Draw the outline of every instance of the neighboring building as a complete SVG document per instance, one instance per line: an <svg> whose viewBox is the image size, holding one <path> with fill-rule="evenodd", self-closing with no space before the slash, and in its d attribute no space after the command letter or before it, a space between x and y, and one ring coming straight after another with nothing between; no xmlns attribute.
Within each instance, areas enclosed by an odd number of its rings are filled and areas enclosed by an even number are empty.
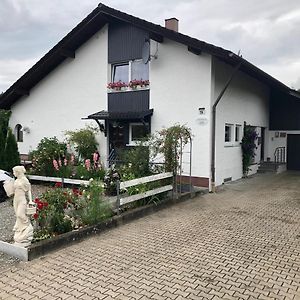
<svg viewBox="0 0 300 300"><path fill-rule="evenodd" d="M177 123L185 124L191 128L193 133L192 168L193 181L195 185L210 186L212 177L212 147L215 140L215 181L217 186L228 180L235 180L242 177L242 160L240 143L242 138L244 122L256 127L259 137L256 157L252 167L252 172L256 172L261 161L274 160L274 153L277 147L287 147L288 167L292 169L300 169L300 158L293 154L299 146L300 134L300 95L283 84L234 53L177 32L178 22L175 18L166 20L166 28L153 24L101 4L5 92L0 99L0 108L12 109L10 124L15 130L20 153L24 154L35 148L43 137L57 136L62 138L64 131L84 127L87 122L81 119L88 117L91 122L97 121L104 131L99 137L100 151L103 160L106 161L113 149L132 146L143 135ZM122 91L106 89L109 82L128 82L134 79L147 81L143 87L133 87ZM216 109L215 138L212 134L214 126L212 116L214 103L222 95Z"/></svg>

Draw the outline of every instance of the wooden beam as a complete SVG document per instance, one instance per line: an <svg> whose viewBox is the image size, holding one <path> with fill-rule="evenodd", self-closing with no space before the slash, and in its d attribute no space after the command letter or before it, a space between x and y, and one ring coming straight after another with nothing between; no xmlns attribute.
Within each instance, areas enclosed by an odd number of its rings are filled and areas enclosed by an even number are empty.
<svg viewBox="0 0 300 300"><path fill-rule="evenodd" d="M140 184L151 182L163 179L172 177L173 176L172 172L168 172L166 173L162 173L155 175L148 176L131 180L123 182L120 183L120 188L122 189Z"/></svg>
<svg viewBox="0 0 300 300"><path fill-rule="evenodd" d="M160 43L163 43L163 36L159 35L160 34L150 33L150 39L154 40Z"/></svg>
<svg viewBox="0 0 300 300"><path fill-rule="evenodd" d="M24 95L29 96L30 94L30 92L28 90L20 88L18 88L14 90L15 93L22 96Z"/></svg>
<svg viewBox="0 0 300 300"><path fill-rule="evenodd" d="M202 52L200 49L189 46L188 47L188 51L189 51L194 54L196 55L200 55Z"/></svg>
<svg viewBox="0 0 300 300"><path fill-rule="evenodd" d="M73 58L74 60L75 56L75 51L71 51L66 49L61 49L59 53L61 53L59 54L64 57Z"/></svg>
<svg viewBox="0 0 300 300"><path fill-rule="evenodd" d="M166 186L161 187L151 190L147 191L143 193L130 196L123 198L120 199L120 205L122 205L139 200L147 197L155 195L161 193L173 190L173 186L172 185L168 185Z"/></svg>

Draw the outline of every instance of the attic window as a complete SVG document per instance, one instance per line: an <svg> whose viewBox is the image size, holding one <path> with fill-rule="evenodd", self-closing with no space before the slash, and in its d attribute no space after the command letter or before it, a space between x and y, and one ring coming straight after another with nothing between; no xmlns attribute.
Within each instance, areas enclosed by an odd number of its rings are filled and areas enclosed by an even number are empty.
<svg viewBox="0 0 300 300"><path fill-rule="evenodd" d="M22 125L18 124L15 127L14 133L16 138L16 141L19 142L23 142L23 130Z"/></svg>
<svg viewBox="0 0 300 300"><path fill-rule="evenodd" d="M129 82L129 63L125 64L119 64L113 65L112 70L112 82L119 82L119 81L127 83Z"/></svg>
<svg viewBox="0 0 300 300"><path fill-rule="evenodd" d="M118 82L120 81L125 83L129 83L129 81L134 80L149 80L149 64L144 64L142 60L133 60L135 61L130 61L127 63L118 64L112 65L112 82Z"/></svg>

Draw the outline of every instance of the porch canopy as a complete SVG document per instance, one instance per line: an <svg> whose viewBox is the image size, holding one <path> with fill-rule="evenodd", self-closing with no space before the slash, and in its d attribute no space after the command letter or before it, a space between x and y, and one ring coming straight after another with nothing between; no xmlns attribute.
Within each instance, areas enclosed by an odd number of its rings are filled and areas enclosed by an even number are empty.
<svg viewBox="0 0 300 300"><path fill-rule="evenodd" d="M87 117L82 119L104 120L132 120L136 119L143 120L147 117L152 116L153 112L153 109L147 109L149 110L141 111L131 111L123 112L125 111L120 112L116 111L107 111L103 110L90 115Z"/></svg>

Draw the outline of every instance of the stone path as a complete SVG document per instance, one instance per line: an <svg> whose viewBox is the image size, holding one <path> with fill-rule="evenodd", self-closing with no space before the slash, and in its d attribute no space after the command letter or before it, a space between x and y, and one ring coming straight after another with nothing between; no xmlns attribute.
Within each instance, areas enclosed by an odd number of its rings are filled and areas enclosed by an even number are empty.
<svg viewBox="0 0 300 300"><path fill-rule="evenodd" d="M300 173L287 173L278 175L259 175L252 178L227 185L214 195L210 194L190 200L79 243L28 263L21 263L0 272L0 299L157 299L300 299Z"/></svg>

